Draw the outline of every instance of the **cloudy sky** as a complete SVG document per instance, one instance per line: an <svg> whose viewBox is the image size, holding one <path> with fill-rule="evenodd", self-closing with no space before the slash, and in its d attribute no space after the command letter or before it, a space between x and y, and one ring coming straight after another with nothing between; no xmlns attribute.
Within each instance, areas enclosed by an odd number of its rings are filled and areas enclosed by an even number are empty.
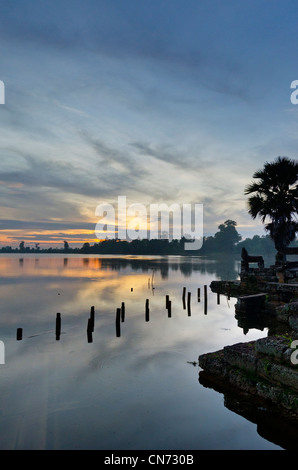
<svg viewBox="0 0 298 470"><path fill-rule="evenodd" d="M264 233L263 226L248 216L244 190L256 170L279 155L297 158L298 108L290 101L292 81L298 79L297 45L298 41L297 17L298 3L294 0L12 0L0 3L0 78L5 84L5 103L0 105L0 245L18 246L20 241L58 246L66 239L72 245L95 241L96 206L108 202L116 207L118 195L127 196L127 204L142 203L147 207L152 203L204 204L204 235L214 234L221 223L228 219L235 220L243 237Z"/></svg>

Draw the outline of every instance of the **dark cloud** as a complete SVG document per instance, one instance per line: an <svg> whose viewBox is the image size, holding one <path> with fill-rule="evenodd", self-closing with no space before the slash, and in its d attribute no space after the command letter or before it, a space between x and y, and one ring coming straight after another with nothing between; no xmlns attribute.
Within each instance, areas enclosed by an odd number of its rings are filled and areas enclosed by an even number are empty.
<svg viewBox="0 0 298 470"><path fill-rule="evenodd" d="M65 227L68 230L94 230L95 225L91 223L81 222L57 222L34 220L20 220L4 219L0 219L0 230L42 230L61 231L65 231Z"/></svg>
<svg viewBox="0 0 298 470"><path fill-rule="evenodd" d="M136 202L160 200L168 201L185 194L194 200L205 191L206 214L211 222L226 212L231 200L239 207L235 194L239 178L258 167L265 149L264 160L275 156L274 148L288 141L284 111L290 99L289 84L295 77L295 49L297 4L288 0L282 2L257 0L246 2L211 0L207 2L172 0L71 0L49 1L15 0L2 3L0 9L0 47L2 70L7 92L5 107L0 108L1 144L0 189L2 210L8 224L10 208L14 217L31 221L35 212L37 227L42 225L44 219L66 216L68 220L77 220L86 200L108 201L122 194L133 196ZM250 158L252 148L256 149L250 163L243 164ZM272 142L271 152L268 151L268 142Z"/></svg>
<svg viewBox="0 0 298 470"><path fill-rule="evenodd" d="M36 188L52 188L64 193L71 193L95 198L106 196L109 194L117 194L120 185L123 188L132 183L134 176L125 165L120 169L114 170L111 165L112 157L112 150L109 157L105 154L103 161L89 165L84 166L84 157L82 154L81 163L76 163L69 159L46 159L45 156L40 157L32 155L23 154L22 157L25 162L27 167L20 170L16 169L8 171L0 168L0 179L7 184L13 184L18 183L22 184L22 192ZM137 168L135 173L138 173Z"/></svg>
<svg viewBox="0 0 298 470"><path fill-rule="evenodd" d="M150 192L150 188L146 189L146 182L151 176L141 160L137 158L124 146L122 150L117 149L107 144L102 140L91 136L87 133L83 133L83 136L88 146L92 148L97 157L97 167L103 174L103 181L107 183L114 188L114 194L120 194L120 192L132 193L139 191L144 194L146 191Z"/></svg>
<svg viewBox="0 0 298 470"><path fill-rule="evenodd" d="M141 155L146 157L152 157L157 160L160 160L175 166L183 168L185 172L195 169L197 170L205 168L211 164L209 159L203 157L202 153L202 149L190 150L186 148L182 150L178 150L174 145L159 144L155 145L144 142L138 141L140 142L132 142L131 145Z"/></svg>
<svg viewBox="0 0 298 470"><path fill-rule="evenodd" d="M130 153L129 155L126 149L120 150L113 148L107 145L103 140L88 136L85 132L84 135L87 143L92 147L98 157L99 161L99 166L102 168L109 167L109 170L112 170L112 166L114 163L118 165L117 168L127 176L127 178L134 177L139 177L146 176L146 171L142 167Z"/></svg>
<svg viewBox="0 0 298 470"><path fill-rule="evenodd" d="M66 2L39 2L14 0L14 7L2 6L0 21L1 27L0 37L6 40L46 49L54 49L59 55L66 54L74 55L81 51L93 54L95 62L99 57L140 60L139 67L143 67L145 62L158 68L159 72L163 71L181 82L187 80L196 85L200 84L214 91L242 98L248 93L245 80L246 68L241 65L241 56L230 54L236 47L223 49L218 47L218 37L220 35L224 45L229 38L218 16L213 14L213 7L207 5L203 7L194 1L189 1L187 6L179 1L165 2L146 2L124 1L104 2L90 1L86 2L78 1ZM218 36L212 36L203 19L208 18L209 24L218 29ZM216 2L216 10L225 10L220 3ZM236 35L240 25L234 24ZM134 67L139 66L135 62Z"/></svg>

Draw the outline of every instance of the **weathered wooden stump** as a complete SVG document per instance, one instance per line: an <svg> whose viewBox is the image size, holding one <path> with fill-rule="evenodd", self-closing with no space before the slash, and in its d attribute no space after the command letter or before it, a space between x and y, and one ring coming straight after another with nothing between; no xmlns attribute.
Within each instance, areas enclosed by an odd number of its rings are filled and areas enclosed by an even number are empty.
<svg viewBox="0 0 298 470"><path fill-rule="evenodd" d="M56 327L55 331L56 335L56 340L60 340L61 328L61 314L59 313L57 313L56 318Z"/></svg>
<svg viewBox="0 0 298 470"><path fill-rule="evenodd" d="M119 308L117 308L116 313L116 336L119 337L121 336L121 329L120 325L121 315L121 309Z"/></svg>
<svg viewBox="0 0 298 470"><path fill-rule="evenodd" d="M17 328L16 339L18 340L22 340L23 329L21 328Z"/></svg>

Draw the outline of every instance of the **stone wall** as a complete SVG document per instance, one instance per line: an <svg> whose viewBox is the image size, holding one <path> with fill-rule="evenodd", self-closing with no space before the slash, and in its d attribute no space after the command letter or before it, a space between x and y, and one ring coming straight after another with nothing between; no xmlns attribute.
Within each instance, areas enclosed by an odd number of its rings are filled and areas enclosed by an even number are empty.
<svg viewBox="0 0 298 470"><path fill-rule="evenodd" d="M254 293L263 292L266 287L267 283L271 282L276 283L280 281L279 275L274 267L265 268L261 269L257 268L251 268L247 271L241 273L240 278L241 289L249 293Z"/></svg>
<svg viewBox="0 0 298 470"><path fill-rule="evenodd" d="M246 309L246 318L260 318L269 314L270 320L274 325L274 333L265 338L246 343L240 343L225 347L221 350L204 354L199 357L199 366L203 369L200 373L215 381L223 386L229 386L252 395L256 398L266 400L275 405L280 412L298 419L298 364L293 363L294 346L291 347L293 341L298 340L298 281L298 272L295 268L288 271L276 266L268 268L250 268L241 274L239 282L215 281L210 284L211 290L227 294L231 293L238 298L235 310L237 314L250 304L251 298L255 301L263 300L261 306L257 309Z"/></svg>
<svg viewBox="0 0 298 470"><path fill-rule="evenodd" d="M229 385L243 392L249 393L259 399L269 401L275 405L278 405L280 411L286 415L298 418L298 365L294 365L291 361L291 356L293 352L291 344L294 339L298 339L298 332L289 336L273 336L246 343L240 343L230 346L226 346L222 350L204 354L199 357L199 366L211 377L218 382L222 382L225 386Z"/></svg>

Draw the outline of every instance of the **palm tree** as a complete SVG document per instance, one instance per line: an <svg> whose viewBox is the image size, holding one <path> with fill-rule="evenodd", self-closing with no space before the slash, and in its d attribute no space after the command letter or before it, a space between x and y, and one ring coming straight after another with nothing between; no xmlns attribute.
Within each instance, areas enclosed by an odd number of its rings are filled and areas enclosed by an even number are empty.
<svg viewBox="0 0 298 470"><path fill-rule="evenodd" d="M283 253L285 248L294 240L298 231L298 224L296 220L298 204L298 161L290 159L286 157L278 157L274 162L270 163L266 162L263 169L256 171L252 177L258 180L251 183L245 189L245 194L250 196L248 200L249 213L254 220L258 215L264 223L268 217L271 221L264 226L269 233L274 243L277 251Z"/></svg>

